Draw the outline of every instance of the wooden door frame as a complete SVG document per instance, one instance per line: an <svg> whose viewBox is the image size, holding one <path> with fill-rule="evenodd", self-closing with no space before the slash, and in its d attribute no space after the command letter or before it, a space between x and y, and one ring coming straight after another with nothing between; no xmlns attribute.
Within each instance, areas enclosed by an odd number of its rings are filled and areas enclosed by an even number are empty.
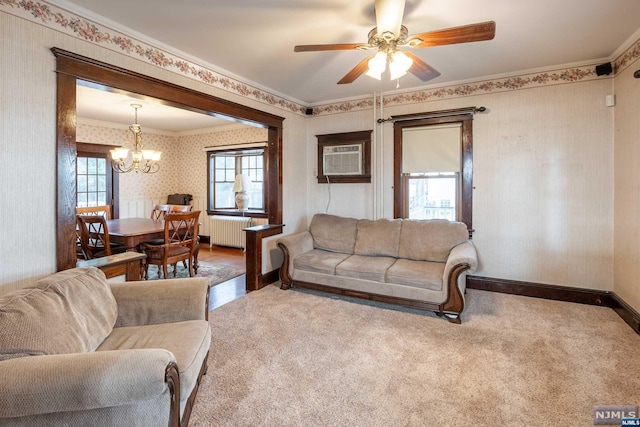
<svg viewBox="0 0 640 427"><path fill-rule="evenodd" d="M223 99L105 63L54 47L51 50L56 57L57 87L57 195L56 218L56 254L58 271L75 267L76 263L75 247L76 167L76 87L78 80L94 83L114 92L132 93L157 99L168 105L210 115L222 115L243 122L268 128L268 158L265 166L270 185L267 191L268 216L269 224L282 224L282 131L284 118Z"/></svg>

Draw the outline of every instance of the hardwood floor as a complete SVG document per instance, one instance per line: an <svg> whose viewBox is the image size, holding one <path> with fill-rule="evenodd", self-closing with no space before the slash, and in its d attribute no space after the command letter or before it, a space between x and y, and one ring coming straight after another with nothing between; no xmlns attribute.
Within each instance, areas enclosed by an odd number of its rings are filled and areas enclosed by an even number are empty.
<svg viewBox="0 0 640 427"><path fill-rule="evenodd" d="M209 310L212 310L238 298L246 294L246 275L243 274L225 282L212 286L209 297ZM201 244L198 259L203 261L227 265L239 268L245 268L245 254L241 249L222 247L215 247L211 248L206 244Z"/></svg>

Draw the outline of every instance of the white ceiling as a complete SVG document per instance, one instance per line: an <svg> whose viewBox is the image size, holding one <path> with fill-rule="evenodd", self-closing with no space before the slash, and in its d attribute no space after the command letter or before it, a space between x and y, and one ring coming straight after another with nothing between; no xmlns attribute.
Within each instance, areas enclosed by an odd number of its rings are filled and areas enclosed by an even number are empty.
<svg viewBox="0 0 640 427"><path fill-rule="evenodd" d="M192 58L224 74L239 76L266 89L307 105L370 95L374 92L396 90L396 82L378 81L364 75L350 85L336 85L337 81L360 61L370 55L370 51L292 52L295 44L366 43L368 33L375 25L374 0L155 0L151 2L124 0L74 0L72 4L64 0L51 1L91 19L161 47L168 46L176 53ZM494 40L412 50L423 60L440 72L441 76L425 84L411 74L399 79L399 90L448 84L572 64L591 64L609 60L632 37L637 37L640 26L640 0L406 0L403 23L412 34L492 20L496 22L496 34Z"/></svg>
<svg viewBox="0 0 640 427"><path fill-rule="evenodd" d="M130 105L135 104L142 106L138 110L138 122L146 132L153 130L179 134L189 133L189 131L210 129L234 124L232 122L211 116L169 106L163 104L158 100L133 94L124 94L107 91L99 87L78 85L76 89L76 109L78 118L86 123L110 126L114 123L127 126L133 123L135 115L135 109Z"/></svg>

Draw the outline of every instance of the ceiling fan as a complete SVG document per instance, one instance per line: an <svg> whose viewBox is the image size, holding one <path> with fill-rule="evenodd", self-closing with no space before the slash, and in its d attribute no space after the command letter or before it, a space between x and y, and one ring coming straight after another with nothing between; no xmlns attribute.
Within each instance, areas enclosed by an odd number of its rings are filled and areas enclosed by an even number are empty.
<svg viewBox="0 0 640 427"><path fill-rule="evenodd" d="M495 34L495 22L491 21L416 34L409 36L407 28L401 24L406 0L375 0L376 27L369 32L367 43L324 44L316 45L298 45L294 47L294 52L345 50L377 50L376 54L366 58L358 64L341 79L338 84L350 84L363 74L380 79L388 63L392 81L409 72L413 74L424 82L437 77L441 74L408 50L403 50L399 48L422 48L452 44L489 40L493 39Z"/></svg>

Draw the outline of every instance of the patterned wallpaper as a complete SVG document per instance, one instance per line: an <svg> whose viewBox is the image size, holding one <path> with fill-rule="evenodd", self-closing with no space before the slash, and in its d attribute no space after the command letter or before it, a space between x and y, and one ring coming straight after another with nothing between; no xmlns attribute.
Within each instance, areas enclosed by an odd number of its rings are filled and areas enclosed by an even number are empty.
<svg viewBox="0 0 640 427"><path fill-rule="evenodd" d="M163 151L159 170L156 174L129 173L120 175L120 199L124 201L141 199L164 200L168 194L179 193L190 193L196 198L207 198L207 164L206 147L267 141L267 129L248 127L196 135L175 136L152 133L143 131L143 141L145 148ZM79 119L77 129L77 141L97 144L120 145L124 140L126 129L106 127L83 123Z"/></svg>
<svg viewBox="0 0 640 427"><path fill-rule="evenodd" d="M114 51L243 97L299 114L304 115L307 107L225 75L217 71L179 57L166 50L151 45L75 14L55 5L46 2L9 0L0 0L0 9L14 15ZM600 78L595 74L595 63L578 67L560 68L554 70L510 76L433 88L426 88L404 92L387 92L383 101L385 106L420 103L427 101L456 98L481 94L518 90L528 88L572 83ZM373 109L373 101L368 97L356 100L332 102L313 106L313 115L344 113L350 111ZM640 57L640 39L636 41L613 61L614 73L619 73Z"/></svg>

